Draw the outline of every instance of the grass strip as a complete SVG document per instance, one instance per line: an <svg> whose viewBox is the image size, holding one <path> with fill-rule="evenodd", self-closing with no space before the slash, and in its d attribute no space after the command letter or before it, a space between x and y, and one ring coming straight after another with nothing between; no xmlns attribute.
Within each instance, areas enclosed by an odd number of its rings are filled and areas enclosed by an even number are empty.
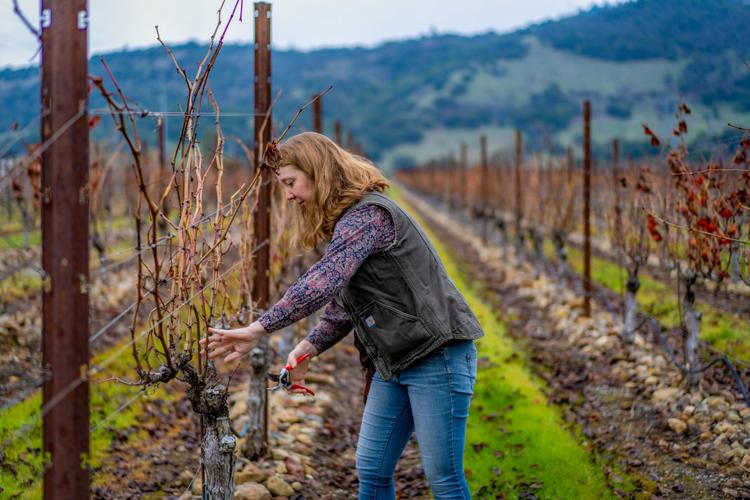
<svg viewBox="0 0 750 500"><path fill-rule="evenodd" d="M451 278L469 303L481 323L485 336L477 342L479 361L477 380L468 423L465 462L470 489L479 498L528 498L530 493L541 499L613 498L613 494L608 487L602 467L564 422L559 408L548 405L543 390L545 383L531 373L507 332L507 328L489 305L480 298L481 291L461 273L446 247L393 188L389 193L422 225L440 255ZM623 474L617 474L622 478L621 491L632 492L635 488L633 482Z"/></svg>
<svg viewBox="0 0 750 500"><path fill-rule="evenodd" d="M738 315L728 311L722 311L704 303L696 302L696 308L703 314L701 332L701 338L721 352L726 352L729 356L750 363L750 322ZM639 277L641 284L637 297L638 304L642 311L655 317L666 327L671 328L681 325L681 310L678 300L676 284L668 284L654 278L646 273L642 273ZM592 255L591 266L592 278L594 282L615 292L621 294L627 277L627 272L616 263ZM583 274L583 254L579 249L568 247L568 258L573 270L579 274ZM548 254L552 253L550 244Z"/></svg>
<svg viewBox="0 0 750 500"><path fill-rule="evenodd" d="M13 406L0 411L0 441L3 445L0 461L0 498L42 498L42 481L45 459L42 449L42 421L39 417L42 403L41 391L37 391L33 395ZM120 411L115 413L127 401L137 395L140 389L113 381L98 383L91 381L90 386L90 420L92 426L96 426L106 418L113 414L91 434L89 464L94 473L93 482L96 486L96 471L107 457L107 451L118 432L132 429L143 412L143 402L151 398L175 400L175 392L170 393L165 386L159 386ZM132 374L134 363L129 350L125 350L115 361L107 365L106 376L125 377ZM92 366L109 357L119 346L115 346L92 359Z"/></svg>

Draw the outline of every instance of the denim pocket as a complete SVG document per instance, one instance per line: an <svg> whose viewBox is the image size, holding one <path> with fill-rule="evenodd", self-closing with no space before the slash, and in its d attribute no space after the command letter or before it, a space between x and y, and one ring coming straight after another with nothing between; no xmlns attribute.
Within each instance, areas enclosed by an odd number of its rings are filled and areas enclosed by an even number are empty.
<svg viewBox="0 0 750 500"><path fill-rule="evenodd" d="M473 341L471 343L471 349L467 352L465 356L471 380L472 392L476 381L477 365L477 350L475 345Z"/></svg>
<svg viewBox="0 0 750 500"><path fill-rule="evenodd" d="M444 353L449 373L457 391L466 394L472 394L476 375L476 349L472 340L462 340L460 341L453 341L445 347Z"/></svg>

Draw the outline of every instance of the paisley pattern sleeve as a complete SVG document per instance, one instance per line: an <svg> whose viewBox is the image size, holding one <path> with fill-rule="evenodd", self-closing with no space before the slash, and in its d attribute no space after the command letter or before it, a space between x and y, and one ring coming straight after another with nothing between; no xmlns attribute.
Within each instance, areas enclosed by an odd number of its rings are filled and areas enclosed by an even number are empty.
<svg viewBox="0 0 750 500"><path fill-rule="evenodd" d="M338 306L335 302L331 301L325 307L315 328L307 335L306 339L321 353L325 351L343 339L351 330L353 326L348 314L344 309Z"/></svg>
<svg viewBox="0 0 750 500"><path fill-rule="evenodd" d="M387 210L377 205L363 205L344 214L337 223L329 245L322 258L298 279L287 291L282 298L259 318L259 322L269 333L289 325L311 314L329 302L354 274L369 256L385 249L395 240L395 225ZM332 323L341 324L337 320ZM341 332L336 330L336 336Z"/></svg>

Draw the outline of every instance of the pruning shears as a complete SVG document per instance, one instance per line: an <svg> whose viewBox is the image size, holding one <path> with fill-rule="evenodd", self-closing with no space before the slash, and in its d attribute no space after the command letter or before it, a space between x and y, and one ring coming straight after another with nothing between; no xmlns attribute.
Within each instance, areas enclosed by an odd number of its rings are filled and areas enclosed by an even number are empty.
<svg viewBox="0 0 750 500"><path fill-rule="evenodd" d="M293 369L290 365L286 365L280 372L278 375L270 373L268 373L268 378L278 384L267 389L272 392L283 388L288 392L300 392L305 394L314 396L314 392L307 387L301 384L292 383L291 372ZM299 356L296 360L297 364L310 357L309 353Z"/></svg>

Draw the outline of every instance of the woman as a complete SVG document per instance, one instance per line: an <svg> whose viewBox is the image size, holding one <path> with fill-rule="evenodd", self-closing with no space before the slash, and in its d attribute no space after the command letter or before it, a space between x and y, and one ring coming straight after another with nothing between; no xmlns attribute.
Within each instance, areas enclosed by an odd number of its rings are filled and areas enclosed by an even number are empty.
<svg viewBox="0 0 750 500"><path fill-rule="evenodd" d="M381 193L390 185L374 165L343 150L324 135L309 132L294 136L280 145L273 165L289 200L297 210L293 239L309 249L324 241L330 242L323 256L266 313L247 327L231 330L209 329L208 348L210 357L224 356L227 363L246 355L261 337L301 319L326 305L317 325L287 356L295 382L302 383L309 361L295 362L303 354L317 355L344 338L352 328L364 365L376 370L367 396L357 448L356 463L360 485L359 499L395 499L393 475L397 462L412 432L416 431L424 468L435 498L471 498L462 469L467 417L476 374L476 350L472 342L483 335L476 318L446 273L438 255L421 228L396 203Z"/></svg>

